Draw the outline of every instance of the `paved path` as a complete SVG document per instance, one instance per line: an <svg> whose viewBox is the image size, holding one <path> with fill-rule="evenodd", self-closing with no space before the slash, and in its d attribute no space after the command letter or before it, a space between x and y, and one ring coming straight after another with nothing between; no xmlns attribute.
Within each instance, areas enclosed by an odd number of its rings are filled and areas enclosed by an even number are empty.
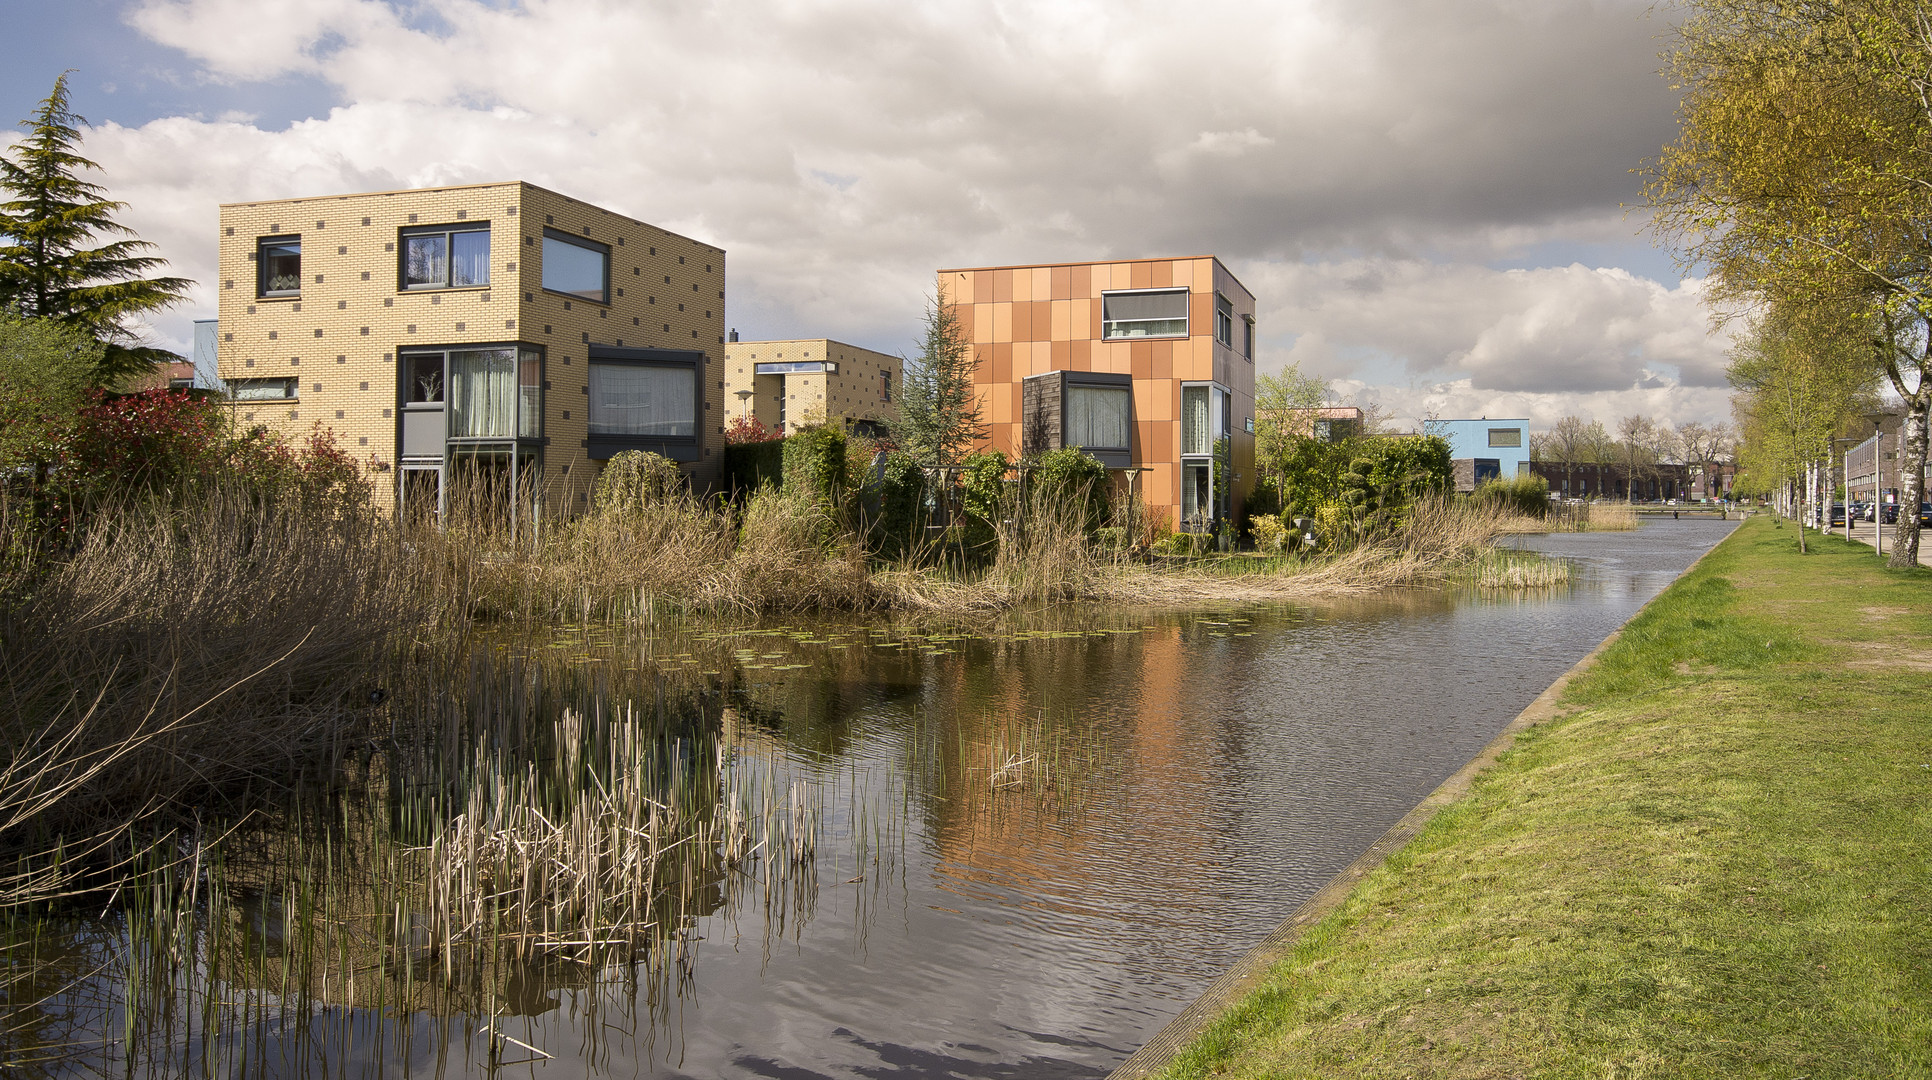
<svg viewBox="0 0 1932 1080"><path fill-rule="evenodd" d="M1872 523L1859 521L1853 523L1851 539L1867 546L1872 546L1874 542L1874 527ZM1928 567L1928 541L1932 541L1932 533L1922 529L1918 560L1919 565ZM1884 531L1885 557L1889 559L1896 536L1895 527L1887 526ZM1844 530L1842 526L1835 526L1831 531L1834 535L1843 536Z"/></svg>

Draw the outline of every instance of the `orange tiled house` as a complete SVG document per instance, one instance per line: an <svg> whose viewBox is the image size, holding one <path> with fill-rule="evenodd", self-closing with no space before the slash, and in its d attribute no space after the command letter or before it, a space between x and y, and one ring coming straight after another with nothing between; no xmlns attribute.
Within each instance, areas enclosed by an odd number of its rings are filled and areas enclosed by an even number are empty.
<svg viewBox="0 0 1932 1080"><path fill-rule="evenodd" d="M1123 475L1153 513L1177 528L1204 529L1238 514L1254 481L1255 302L1253 295L1213 256L940 270L937 283L944 302L953 305L970 344L987 444L1012 456L1077 445Z"/></svg>

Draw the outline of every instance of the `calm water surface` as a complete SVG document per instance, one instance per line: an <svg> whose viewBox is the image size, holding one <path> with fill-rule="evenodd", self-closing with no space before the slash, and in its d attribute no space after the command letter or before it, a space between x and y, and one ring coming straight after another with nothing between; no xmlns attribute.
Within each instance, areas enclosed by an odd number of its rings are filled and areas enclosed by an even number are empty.
<svg viewBox="0 0 1932 1080"><path fill-rule="evenodd" d="M1099 1077L1169 1021L1218 974L1486 744L1523 707L1734 526L1734 522L1648 521L1639 532L1526 537L1522 545L1576 561L1575 586L1550 596L1412 595L1345 604L1128 619L1139 633L954 642L943 648L866 650L752 689L770 753L835 779L834 804L893 784L921 717L969 734L1035 718L1081 733L1088 756L1049 790L991 791L990 770L959 769L943 796L928 785L886 797L909 811L895 866L857 868L822 855L810 912L778 926L746 914L705 920L693 981L652 1039L606 1039L594 1045L595 1067L617 1075L803 1077ZM555 1012L530 1018L532 1041L554 1053L589 1049L561 997ZM550 1068L581 1072L588 1062L558 1062Z"/></svg>
<svg viewBox="0 0 1932 1080"><path fill-rule="evenodd" d="M538 976L512 990L500 1029L553 1057L515 1066L517 1075L659 1077L1100 1077L1154 1034L1225 968L1479 750L1543 689L1733 528L1732 522L1650 521L1639 532L1528 537L1521 544L1576 562L1572 587L1536 595L1422 592L1340 603L1202 612L1062 611L980 635L910 635L863 626L781 628L720 643L670 635L611 647L604 664L646 654L669 665L732 664L737 687L725 718L736 774L768 774L781 791L797 785L818 813L818 856L801 877L767 889L746 876L686 928L697 947L669 984ZM457 1075L490 1071L473 1020L324 1005L312 1016L296 1073Z"/></svg>

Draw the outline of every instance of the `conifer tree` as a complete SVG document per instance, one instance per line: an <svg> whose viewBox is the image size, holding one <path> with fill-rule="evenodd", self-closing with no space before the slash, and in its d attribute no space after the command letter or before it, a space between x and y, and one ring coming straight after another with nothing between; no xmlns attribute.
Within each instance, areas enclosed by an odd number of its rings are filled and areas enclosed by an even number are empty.
<svg viewBox="0 0 1932 1080"><path fill-rule="evenodd" d="M942 293L928 305L925 334L919 357L905 359L906 374L899 414L890 429L901 446L925 467L955 467L970 447L986 435L972 378L975 361L954 308Z"/></svg>
<svg viewBox="0 0 1932 1080"><path fill-rule="evenodd" d="M154 247L113 218L126 204L105 198L106 188L81 178L81 172L100 167L77 152L83 119L70 110L66 73L61 74L33 117L21 123L30 133L0 157L0 297L0 307L28 317L56 320L97 340L104 346L95 381L102 385L150 371L157 364L180 358L143 342L138 318L182 302L191 283L184 278L143 276L165 266L165 260L150 253ZM96 245L97 236L112 238Z"/></svg>

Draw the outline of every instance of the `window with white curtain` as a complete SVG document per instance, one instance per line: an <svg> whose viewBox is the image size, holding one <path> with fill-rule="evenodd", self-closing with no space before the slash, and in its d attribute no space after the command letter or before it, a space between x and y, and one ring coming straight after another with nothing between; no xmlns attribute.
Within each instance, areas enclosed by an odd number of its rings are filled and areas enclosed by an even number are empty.
<svg viewBox="0 0 1932 1080"><path fill-rule="evenodd" d="M1125 388L1071 385L1066 390L1065 404L1065 444L1071 446L1117 449L1129 449L1130 391Z"/></svg>
<svg viewBox="0 0 1932 1080"><path fill-rule="evenodd" d="M1210 420L1210 387L1206 385L1191 385L1182 387L1182 442L1181 453L1185 455L1203 455L1211 453L1213 439Z"/></svg>
<svg viewBox="0 0 1932 1080"><path fill-rule="evenodd" d="M448 288L483 286L489 284L490 234L488 225L465 224L442 227L416 227L405 230L402 239L402 284L405 289Z"/></svg>
<svg viewBox="0 0 1932 1080"><path fill-rule="evenodd" d="M693 367L627 363L592 362L589 369L589 433L594 436L667 437L696 437L696 373Z"/></svg>
<svg viewBox="0 0 1932 1080"><path fill-rule="evenodd" d="M454 438L511 438L517 433L516 424L518 395L517 378L517 351L512 349L450 351L448 355L448 381L449 437Z"/></svg>
<svg viewBox="0 0 1932 1080"><path fill-rule="evenodd" d="M1103 294L1103 339L1173 336L1188 336L1188 289Z"/></svg>

